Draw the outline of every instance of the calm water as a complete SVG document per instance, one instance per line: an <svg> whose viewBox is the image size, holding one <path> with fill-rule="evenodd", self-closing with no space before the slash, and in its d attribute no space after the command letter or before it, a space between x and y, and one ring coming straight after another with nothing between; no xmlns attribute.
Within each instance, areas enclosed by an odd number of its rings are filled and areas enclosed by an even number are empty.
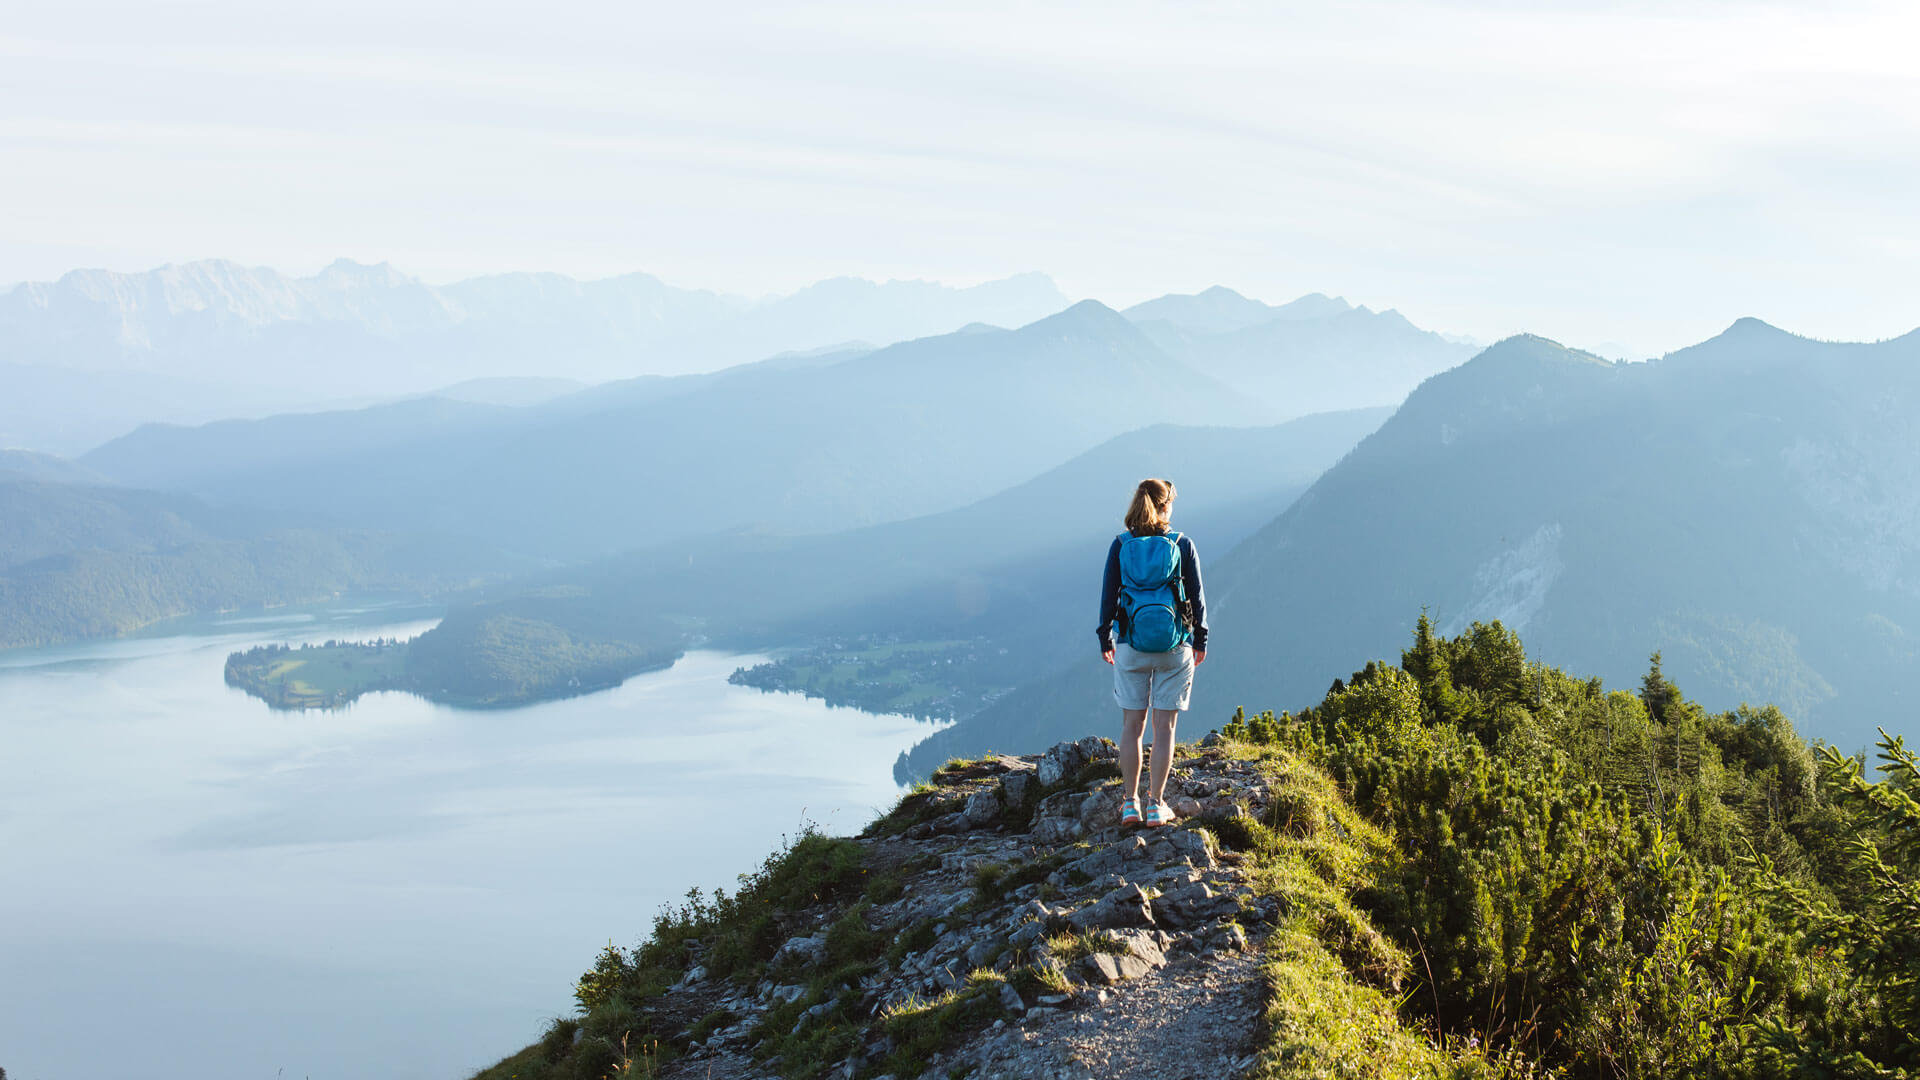
<svg viewBox="0 0 1920 1080"><path fill-rule="evenodd" d="M570 1010L572 982L609 938L626 946L645 934L657 909L695 887L729 886L805 820L852 832L898 795L889 773L895 755L928 730L924 725L726 685L726 674L752 659L703 652L609 692L511 711L465 713L392 692L369 696L342 713L278 714L221 681L225 654L258 642L415 635L433 622L398 610L336 609L174 628L186 633L0 656L0 1063L11 1080L79 1078L460 1078L536 1037L546 1018Z"/></svg>

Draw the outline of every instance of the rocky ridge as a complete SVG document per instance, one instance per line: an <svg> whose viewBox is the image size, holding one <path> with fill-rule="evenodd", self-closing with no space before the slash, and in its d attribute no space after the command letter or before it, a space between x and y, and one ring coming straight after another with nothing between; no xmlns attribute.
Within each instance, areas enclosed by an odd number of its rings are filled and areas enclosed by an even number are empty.
<svg viewBox="0 0 1920 1080"><path fill-rule="evenodd" d="M836 1013L873 1025L871 1036L814 1075L879 1078L906 1040L887 1033L885 1020L960 994L991 1004L994 1017L932 1051L920 1076L1084 1077L1148 1060L1177 1067L1158 1076L1233 1076L1252 1064L1250 1041L1258 1011L1257 965L1246 951L1281 909L1278 898L1257 896L1238 853L1224 850L1203 823L1264 810L1268 791L1257 766L1206 746L1176 760L1168 796L1182 820L1166 828L1122 829L1116 748L1107 740L1088 738L1024 758L994 756L950 767L859 839L865 865L900 873L899 896L864 910L866 929L910 947L822 1001L804 977L827 963L835 904L799 913L768 970L787 973L746 987L711 977L698 962L658 1005L656 1020L681 1019L684 1054L661 1074L666 1077L766 1077L785 1074L796 1062L754 1056L777 1013L805 1004L785 1033L790 1040ZM696 1030L701 1017L726 1017L706 1030Z"/></svg>

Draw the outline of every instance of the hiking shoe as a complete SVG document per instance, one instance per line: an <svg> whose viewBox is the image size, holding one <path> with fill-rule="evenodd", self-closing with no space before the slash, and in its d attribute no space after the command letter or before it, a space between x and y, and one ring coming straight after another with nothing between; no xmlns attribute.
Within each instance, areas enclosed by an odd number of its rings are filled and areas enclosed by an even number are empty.
<svg viewBox="0 0 1920 1080"><path fill-rule="evenodd" d="M1137 826L1141 824L1141 814L1138 799L1128 799L1123 802L1120 818L1120 826L1125 827Z"/></svg>
<svg viewBox="0 0 1920 1080"><path fill-rule="evenodd" d="M1173 809L1163 802L1156 802L1146 810L1145 825L1149 827L1157 827L1171 824L1177 819Z"/></svg>

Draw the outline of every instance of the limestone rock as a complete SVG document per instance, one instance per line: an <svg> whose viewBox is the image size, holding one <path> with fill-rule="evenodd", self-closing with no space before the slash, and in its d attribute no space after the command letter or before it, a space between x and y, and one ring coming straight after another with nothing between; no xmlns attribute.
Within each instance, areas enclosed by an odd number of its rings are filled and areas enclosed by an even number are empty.
<svg viewBox="0 0 1920 1080"><path fill-rule="evenodd" d="M1073 776L1088 762L1085 753L1077 743L1063 742L1052 747L1043 754L1036 768L1036 776L1041 785L1052 787Z"/></svg>
<svg viewBox="0 0 1920 1080"><path fill-rule="evenodd" d="M1086 736L1075 744L1086 762L1115 759L1118 757L1118 747L1113 741L1097 736Z"/></svg>
<svg viewBox="0 0 1920 1080"><path fill-rule="evenodd" d="M1109 936L1125 946L1129 955L1146 963L1153 968L1164 966L1167 962L1164 949L1173 940L1165 933L1155 930L1133 929L1123 929L1110 932Z"/></svg>
<svg viewBox="0 0 1920 1080"><path fill-rule="evenodd" d="M968 822L976 827L991 824L999 815L1002 809L1000 794L994 788L984 788L970 796L965 805L964 815Z"/></svg>
<svg viewBox="0 0 1920 1080"><path fill-rule="evenodd" d="M1138 885L1128 884L1112 890L1094 903L1068 916L1068 923L1082 929L1098 928L1149 927L1154 923L1151 900Z"/></svg>
<svg viewBox="0 0 1920 1080"><path fill-rule="evenodd" d="M1128 979L1137 978L1153 970L1153 965L1132 955L1117 955L1105 953L1096 953L1086 958L1084 965L1092 981L1106 985L1112 985Z"/></svg>
<svg viewBox="0 0 1920 1080"><path fill-rule="evenodd" d="M1001 778L999 785L1001 795L1006 805L1016 807L1024 806L1038 790L1038 782L1033 771L1016 771L1007 774Z"/></svg>
<svg viewBox="0 0 1920 1080"><path fill-rule="evenodd" d="M1031 900L1015 910L1006 922L1010 931L1018 928L1024 924L1037 923L1044 925L1052 915L1052 911L1043 901Z"/></svg>
<svg viewBox="0 0 1920 1080"><path fill-rule="evenodd" d="M1170 889L1154 900L1152 906L1153 913L1157 919L1177 928L1190 927L1229 915L1238 910L1238 905L1231 897L1218 895L1203 881L1197 881L1186 885Z"/></svg>
<svg viewBox="0 0 1920 1080"><path fill-rule="evenodd" d="M1085 829L1094 832L1119 827L1122 800L1118 788L1093 792L1084 797L1080 805L1078 816Z"/></svg>
<svg viewBox="0 0 1920 1080"><path fill-rule="evenodd" d="M973 825L965 812L955 812L933 820L929 824L933 833L939 835L951 834L965 831Z"/></svg>
<svg viewBox="0 0 1920 1080"><path fill-rule="evenodd" d="M827 945L825 935L813 935L792 937L780 946L774 957L775 964L790 960L808 964L818 963L824 957Z"/></svg>
<svg viewBox="0 0 1920 1080"><path fill-rule="evenodd" d="M990 966L1002 947L991 939L982 939L975 942L966 950L965 959L969 970Z"/></svg>
<svg viewBox="0 0 1920 1080"><path fill-rule="evenodd" d="M1167 831L1165 838L1172 848L1195 866L1204 869L1211 869L1215 864L1215 856L1206 834L1192 829L1181 828Z"/></svg>
<svg viewBox="0 0 1920 1080"><path fill-rule="evenodd" d="M999 992L1000 1003L1007 1012L1017 1015L1025 1011L1025 1005L1018 992L1008 983L1001 982Z"/></svg>
<svg viewBox="0 0 1920 1080"><path fill-rule="evenodd" d="M1085 832L1084 828L1077 819L1065 817L1050 817L1037 820L1032 827L1031 834L1034 840L1039 843L1052 844L1068 843L1079 838Z"/></svg>
<svg viewBox="0 0 1920 1080"><path fill-rule="evenodd" d="M1010 946L1017 949L1025 949L1029 948L1041 939L1046 933L1046 924L1042 922L1030 922L1022 925L1010 933L1008 940Z"/></svg>

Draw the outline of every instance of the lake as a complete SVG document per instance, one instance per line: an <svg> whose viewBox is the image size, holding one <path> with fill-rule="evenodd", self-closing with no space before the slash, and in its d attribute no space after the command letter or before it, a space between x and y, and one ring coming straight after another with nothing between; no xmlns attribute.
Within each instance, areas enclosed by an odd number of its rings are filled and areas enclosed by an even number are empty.
<svg viewBox="0 0 1920 1080"><path fill-rule="evenodd" d="M163 635L0 655L0 1064L11 1080L85 1078L460 1078L535 1039L548 1018L572 1011L571 984L609 940L629 946L649 932L654 913L692 888L728 887L809 820L832 832L851 833L898 797L890 766L929 726L726 685L730 671L763 658L695 651L674 667L589 696L504 711L461 711L398 693L370 694L342 712L278 713L222 682L226 654L258 643L410 637L434 624L429 612L342 606L173 626Z"/></svg>

